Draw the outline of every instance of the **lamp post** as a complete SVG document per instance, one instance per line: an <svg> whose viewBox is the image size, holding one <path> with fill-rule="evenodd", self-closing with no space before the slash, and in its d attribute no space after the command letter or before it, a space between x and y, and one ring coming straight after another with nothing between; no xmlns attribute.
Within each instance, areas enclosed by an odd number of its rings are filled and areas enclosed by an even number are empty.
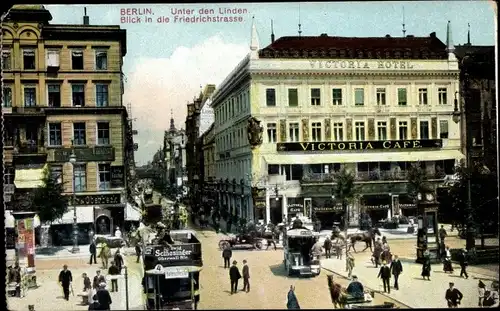
<svg viewBox="0 0 500 311"><path fill-rule="evenodd" d="M126 310L128 311L129 309L129 299L128 282L128 267L126 266L122 267L124 268L125 288L125 294Z"/></svg>
<svg viewBox="0 0 500 311"><path fill-rule="evenodd" d="M73 179L72 194L73 216L73 244L72 253L77 253L79 252L78 241L78 229L76 205L76 188L75 186L76 180L74 172L75 168L76 161L77 161L75 152L73 147L69 159L70 164L71 162L73 173ZM73 146L73 142L72 140L72 144Z"/></svg>
<svg viewBox="0 0 500 311"><path fill-rule="evenodd" d="M471 178L470 174L472 169L472 162L469 153L471 149L470 136L466 133L465 143L466 165L469 171L467 182L467 208L466 231L466 249L470 250L475 248L475 236L472 203L471 182ZM457 124L461 121L465 121L460 117L465 113L466 106L464 103L462 111L459 108L457 96L459 92L456 90L454 101L454 110L452 116L453 121ZM464 72L464 82L463 95L468 91L467 86L468 80L468 76L467 72ZM469 56L465 56L462 60L462 70L466 71L463 66L464 62ZM465 102L466 97L467 96L462 96Z"/></svg>

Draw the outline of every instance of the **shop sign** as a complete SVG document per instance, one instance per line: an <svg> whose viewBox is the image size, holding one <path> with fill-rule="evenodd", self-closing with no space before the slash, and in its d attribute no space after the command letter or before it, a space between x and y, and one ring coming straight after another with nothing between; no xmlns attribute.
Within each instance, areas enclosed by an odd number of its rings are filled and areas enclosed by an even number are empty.
<svg viewBox="0 0 500 311"><path fill-rule="evenodd" d="M186 268L180 267L168 267L164 269L165 273L165 279L171 279L184 278L188 278L189 276L189 272Z"/></svg>
<svg viewBox="0 0 500 311"><path fill-rule="evenodd" d="M402 209L409 209L418 207L415 205L417 204L411 203L399 203L399 207Z"/></svg>
<svg viewBox="0 0 500 311"><path fill-rule="evenodd" d="M77 195L75 199L75 205L114 205L121 204L121 195L119 194L98 194L94 195Z"/></svg>
<svg viewBox="0 0 500 311"><path fill-rule="evenodd" d="M70 148L54 149L54 162L69 162L70 154L74 151L77 161L84 161L88 162L101 161L115 161L115 151L114 147L95 146L90 148Z"/></svg>
<svg viewBox="0 0 500 311"><path fill-rule="evenodd" d="M114 188L124 187L124 166L111 166L110 168L111 182L111 187Z"/></svg>
<svg viewBox="0 0 500 311"><path fill-rule="evenodd" d="M303 204L289 204L287 205L288 211L288 213L293 214L299 213L303 213L304 212L304 208Z"/></svg>
<svg viewBox="0 0 500 311"><path fill-rule="evenodd" d="M388 209L390 208L389 204L381 204L379 205L366 205L364 206L365 208L370 210L383 209Z"/></svg>
<svg viewBox="0 0 500 311"><path fill-rule="evenodd" d="M154 261L164 266L185 265L196 265L195 262L201 254L200 244L180 244L178 245L174 245L164 246L158 245L156 246L146 247L144 254L149 257L153 257L157 260Z"/></svg>
<svg viewBox="0 0 500 311"><path fill-rule="evenodd" d="M295 142L277 143L277 151L283 152L300 151L331 151L354 150L371 150L375 149L382 150L393 149L397 150L401 149L410 150L426 149L431 148L442 148L442 139L428 139L426 140L396 140L374 141L358 141L336 142Z"/></svg>

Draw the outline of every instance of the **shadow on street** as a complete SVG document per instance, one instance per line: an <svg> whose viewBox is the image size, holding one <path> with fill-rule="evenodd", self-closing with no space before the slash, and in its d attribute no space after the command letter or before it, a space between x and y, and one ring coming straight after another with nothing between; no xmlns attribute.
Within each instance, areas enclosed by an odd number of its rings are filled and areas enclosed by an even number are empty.
<svg viewBox="0 0 500 311"><path fill-rule="evenodd" d="M63 250L68 250L66 251L70 252L70 249L65 246L56 246L58 247L53 247L37 248L36 251L37 255L49 255L47 256L53 255Z"/></svg>

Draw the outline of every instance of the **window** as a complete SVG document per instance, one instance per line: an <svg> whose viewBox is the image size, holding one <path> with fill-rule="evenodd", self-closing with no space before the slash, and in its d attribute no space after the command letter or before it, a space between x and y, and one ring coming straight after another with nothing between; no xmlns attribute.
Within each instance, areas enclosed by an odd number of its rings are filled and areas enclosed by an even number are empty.
<svg viewBox="0 0 500 311"><path fill-rule="evenodd" d="M376 91L376 95L377 105L386 105L386 89L384 88L377 88Z"/></svg>
<svg viewBox="0 0 500 311"><path fill-rule="evenodd" d="M268 89L270 88L266 89L266 106L276 106L276 98L275 89Z"/></svg>
<svg viewBox="0 0 500 311"><path fill-rule="evenodd" d="M299 135L299 123L290 123L289 126L289 136L288 140L291 142L297 142L300 140Z"/></svg>
<svg viewBox="0 0 500 311"><path fill-rule="evenodd" d="M379 121L378 123L377 121L377 130L378 140L387 140L387 122L383 121Z"/></svg>
<svg viewBox="0 0 500 311"><path fill-rule="evenodd" d="M364 104L364 89L362 88L355 88L355 105L358 106L363 106Z"/></svg>
<svg viewBox="0 0 500 311"><path fill-rule="evenodd" d="M363 122L355 122L355 136L357 141L361 141L365 140L365 123Z"/></svg>
<svg viewBox="0 0 500 311"><path fill-rule="evenodd" d="M23 68L26 70L32 70L36 69L35 56L35 50L33 49L24 49L23 52Z"/></svg>
<svg viewBox="0 0 500 311"><path fill-rule="evenodd" d="M74 164L73 167L73 179L74 191L77 192L81 192L86 191L86 165L82 164Z"/></svg>
<svg viewBox="0 0 500 311"><path fill-rule="evenodd" d="M12 88L8 87L3 87L2 98L2 103L3 107L12 107Z"/></svg>
<svg viewBox="0 0 500 311"><path fill-rule="evenodd" d="M429 139L429 122L427 121L420 121L420 139Z"/></svg>
<svg viewBox="0 0 500 311"><path fill-rule="evenodd" d="M441 105L446 105L448 103L447 100L447 89L445 88L438 88L438 103Z"/></svg>
<svg viewBox="0 0 500 311"><path fill-rule="evenodd" d="M85 85L81 84L73 84L72 87L72 102L74 107L81 107L85 105L85 89L84 91Z"/></svg>
<svg viewBox="0 0 500 311"><path fill-rule="evenodd" d="M50 165L50 172L52 180L56 182L57 184L61 184L62 183L63 171L63 166L61 165Z"/></svg>
<svg viewBox="0 0 500 311"><path fill-rule="evenodd" d="M446 120L440 120L439 124L440 134L440 138L443 139L448 139L449 134L448 131L448 121Z"/></svg>
<svg viewBox="0 0 500 311"><path fill-rule="evenodd" d="M428 104L427 89L425 88L420 88L418 89L419 97L419 105L426 105Z"/></svg>
<svg viewBox="0 0 500 311"><path fill-rule="evenodd" d="M107 70L107 51L96 51L95 54L95 60L96 70Z"/></svg>
<svg viewBox="0 0 500 311"><path fill-rule="evenodd" d="M48 85L48 106L51 107L61 107L61 100L60 85L56 84L51 84L53 85Z"/></svg>
<svg viewBox="0 0 500 311"><path fill-rule="evenodd" d="M321 90L318 88L312 88L311 91L311 105L316 106L322 105L321 104Z"/></svg>
<svg viewBox="0 0 500 311"><path fill-rule="evenodd" d="M315 122L313 123L312 124L311 130L312 132L312 141L321 141L322 137L322 127L320 122Z"/></svg>
<svg viewBox="0 0 500 311"><path fill-rule="evenodd" d="M297 107L298 105L298 89L294 88L295 89L288 89L288 103L290 107Z"/></svg>
<svg viewBox="0 0 500 311"><path fill-rule="evenodd" d="M83 70L84 68L83 55L83 51L81 50L73 50L71 53L72 69L75 70Z"/></svg>
<svg viewBox="0 0 500 311"><path fill-rule="evenodd" d="M26 86L25 88L24 86L24 107L35 107L36 105L36 88L31 86L30 87Z"/></svg>
<svg viewBox="0 0 500 311"><path fill-rule="evenodd" d="M342 89L337 88L333 88L335 89L332 89L332 97L333 105L342 105Z"/></svg>
<svg viewBox="0 0 500 311"><path fill-rule="evenodd" d="M109 122L98 122L97 125L97 144L100 145L110 145L110 131Z"/></svg>
<svg viewBox="0 0 500 311"><path fill-rule="evenodd" d="M106 84L100 84L96 85L96 106L99 107L104 107L108 106L108 85Z"/></svg>
<svg viewBox="0 0 500 311"><path fill-rule="evenodd" d="M61 146L62 144L62 136L61 123L49 123L49 145L52 146Z"/></svg>
<svg viewBox="0 0 500 311"><path fill-rule="evenodd" d="M5 70L9 70L12 68L12 64L11 51L9 50L2 50L2 69Z"/></svg>
<svg viewBox="0 0 500 311"><path fill-rule="evenodd" d="M73 123L73 144L76 145L86 145L86 126L84 122L76 122L78 123Z"/></svg>
<svg viewBox="0 0 500 311"><path fill-rule="evenodd" d="M277 139L277 130L276 123L268 123L267 126L267 132L268 142L271 143L276 143Z"/></svg>
<svg viewBox="0 0 500 311"><path fill-rule="evenodd" d="M110 168L110 164L98 164L99 180L99 190L107 190L111 188L111 179Z"/></svg>
<svg viewBox="0 0 500 311"><path fill-rule="evenodd" d="M399 140L406 140L408 135L408 122L406 121L400 121L399 124Z"/></svg>
<svg viewBox="0 0 500 311"><path fill-rule="evenodd" d="M336 122L334 123L333 124L333 137L334 141L343 141L343 123L341 122Z"/></svg>
<svg viewBox="0 0 500 311"><path fill-rule="evenodd" d="M407 92L406 88L398 88L398 105L401 106L406 106L407 104Z"/></svg>

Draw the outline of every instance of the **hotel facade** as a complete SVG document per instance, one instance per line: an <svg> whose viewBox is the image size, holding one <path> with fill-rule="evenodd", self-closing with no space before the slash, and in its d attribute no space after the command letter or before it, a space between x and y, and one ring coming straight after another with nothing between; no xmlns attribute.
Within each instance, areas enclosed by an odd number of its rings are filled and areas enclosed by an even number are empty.
<svg viewBox="0 0 500 311"><path fill-rule="evenodd" d="M333 37L323 34L317 37L282 37L260 50L256 29L253 25L250 53L230 74L214 93L212 100L215 115L214 132L216 151L216 177L223 185L217 189L221 207L250 219L276 223L299 212L311 217L314 213L325 228L340 220L342 213L341 204L331 197L336 174L343 166L354 173L361 192L359 198L348 206L350 224L355 225L361 213L368 213L374 221L400 214L417 215L416 203L408 197L406 189L406 172L412 163L417 162L425 169L429 181L436 188L451 174L457 162L464 157L461 151L460 127L452 121L454 96L459 87L459 67L451 47L440 41L433 32L427 37L393 38L389 36L378 38L353 38ZM231 190L231 183L243 185Z"/></svg>
<svg viewBox="0 0 500 311"><path fill-rule="evenodd" d="M8 190L8 209L15 211L36 209L29 205L28 195L34 188L42 186L43 168L49 166L55 180L64 184L64 195L72 196L75 192L75 203L71 199L67 213L51 224L54 233L56 228L64 239L70 239L74 207L77 212L77 220L83 241L87 231L93 228L97 233L111 234L117 226L122 227L127 220L137 220L137 211L133 211L127 202L130 197L129 181L134 169L134 148L131 125L126 109L122 104L124 76L122 72L123 58L126 53L126 31L117 26L89 25L89 16L84 16L82 25L62 25L50 24L51 14L41 5L19 5L12 8L2 26L3 36L2 40L4 143L4 163L5 167L4 190ZM73 150L76 156L76 164L69 163L69 157Z"/></svg>

